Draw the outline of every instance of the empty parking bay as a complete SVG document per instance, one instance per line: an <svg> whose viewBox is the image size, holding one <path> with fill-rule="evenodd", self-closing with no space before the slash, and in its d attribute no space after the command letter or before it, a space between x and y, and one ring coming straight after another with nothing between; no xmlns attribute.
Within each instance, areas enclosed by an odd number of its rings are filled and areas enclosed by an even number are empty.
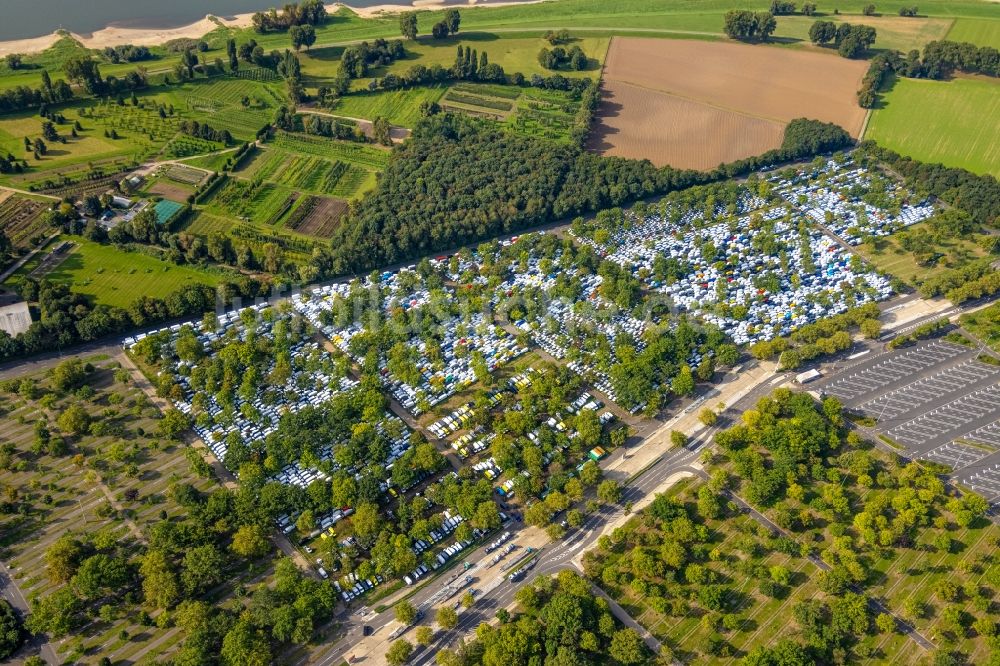
<svg viewBox="0 0 1000 666"><path fill-rule="evenodd" d="M834 396L846 401L854 401L877 395L881 389L902 381L928 369L940 364L969 351L957 345L936 341L908 351L892 355L870 366L832 382L823 389L826 394Z"/></svg>
<svg viewBox="0 0 1000 666"><path fill-rule="evenodd" d="M988 388L975 391L925 413L891 429L886 433L893 439L909 446L918 446L947 435L951 438L987 417L995 417L1000 415L1000 386L995 385Z"/></svg>
<svg viewBox="0 0 1000 666"><path fill-rule="evenodd" d="M909 384L878 397L861 405L859 409L878 419L894 419L918 408L923 405L966 390L977 384L989 382L1000 372L1000 368L971 359L970 360Z"/></svg>
<svg viewBox="0 0 1000 666"><path fill-rule="evenodd" d="M966 475L958 479L962 483L967 485L990 501L995 500L1000 494L1000 464L995 464L981 471Z"/></svg>
<svg viewBox="0 0 1000 666"><path fill-rule="evenodd" d="M989 455L990 451L957 442L950 442L920 455L920 459L936 462L947 465L956 471L969 466Z"/></svg>

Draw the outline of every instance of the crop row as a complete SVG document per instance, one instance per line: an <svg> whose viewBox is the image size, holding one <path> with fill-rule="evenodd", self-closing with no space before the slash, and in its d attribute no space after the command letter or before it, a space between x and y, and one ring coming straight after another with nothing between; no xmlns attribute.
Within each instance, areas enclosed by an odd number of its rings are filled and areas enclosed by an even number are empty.
<svg viewBox="0 0 1000 666"><path fill-rule="evenodd" d="M164 175L169 179L183 184L194 185L202 181L205 175L202 171L176 164L171 166L165 171Z"/></svg>
<svg viewBox="0 0 1000 666"><path fill-rule="evenodd" d="M294 153L304 153L314 155L328 159L336 159L354 164L374 170L382 170L388 162L388 152L364 144L340 141L319 137L297 134L281 133L275 138L274 145Z"/></svg>
<svg viewBox="0 0 1000 666"><path fill-rule="evenodd" d="M444 102L451 102L489 109L503 111L509 111L513 108L513 104L509 101L498 99L493 99L476 95L464 94L453 91L449 91L444 98Z"/></svg>
<svg viewBox="0 0 1000 666"><path fill-rule="evenodd" d="M501 98L511 100L516 100L523 94L519 88L501 85L475 84L460 83L452 86L451 90L476 95L487 95L491 97Z"/></svg>
<svg viewBox="0 0 1000 666"><path fill-rule="evenodd" d="M296 209L291 213L286 222L286 228L297 230L302 224L313 210L318 202L318 197L308 194Z"/></svg>
<svg viewBox="0 0 1000 666"><path fill-rule="evenodd" d="M260 67L250 67L240 69L233 75L241 79L262 82L280 81L280 78L276 72L268 68Z"/></svg>

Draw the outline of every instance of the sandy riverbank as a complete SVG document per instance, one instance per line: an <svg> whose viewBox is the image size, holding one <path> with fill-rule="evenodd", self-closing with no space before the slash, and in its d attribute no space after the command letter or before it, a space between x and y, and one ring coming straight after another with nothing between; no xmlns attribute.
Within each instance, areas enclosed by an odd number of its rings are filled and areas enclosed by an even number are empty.
<svg viewBox="0 0 1000 666"><path fill-rule="evenodd" d="M10 53L28 54L43 51L67 34L87 48L96 49L125 44L152 46L160 45L175 39L197 39L221 26L238 28L250 26L252 13L246 13L230 18L222 18L209 16L187 25L173 28L128 28L109 26L89 34L84 34L69 32L56 32L40 37L0 42L0 57Z"/></svg>
<svg viewBox="0 0 1000 666"><path fill-rule="evenodd" d="M346 5L351 11L364 18L370 18L386 14L391 14L418 9L432 9L454 8L461 9L465 7L499 7L517 5L535 4L550 0L522 0L514 1L468 0L463 4L447 3L443 0L413 0L412 4L385 4L362 8L357 8Z"/></svg>
<svg viewBox="0 0 1000 666"><path fill-rule="evenodd" d="M97 49L124 44L155 46L177 39L196 39L221 26L236 28L250 27L253 11L225 18L208 15L204 18L191 24L174 28L128 28L109 26L89 34L67 33L54 32L49 35L16 40L0 41L0 57L13 53L29 54L42 51L50 47L66 33L88 48ZM328 10L333 13L343 5L364 19L418 9L438 9L446 6L458 8L471 7L496 7L544 2L548 0L493 1L489 0L469 0L464 4L446 4L444 0L415 0L410 4L385 4L361 8L357 8L341 3L327 4Z"/></svg>

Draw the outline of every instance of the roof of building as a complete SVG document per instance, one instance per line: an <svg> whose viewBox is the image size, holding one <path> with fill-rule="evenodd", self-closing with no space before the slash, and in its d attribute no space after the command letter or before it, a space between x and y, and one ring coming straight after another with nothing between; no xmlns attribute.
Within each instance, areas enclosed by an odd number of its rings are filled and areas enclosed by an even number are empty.
<svg viewBox="0 0 1000 666"><path fill-rule="evenodd" d="M15 336L28 330L32 322L32 318L28 304L24 300L16 303L0 307L0 330L7 332L10 336Z"/></svg>

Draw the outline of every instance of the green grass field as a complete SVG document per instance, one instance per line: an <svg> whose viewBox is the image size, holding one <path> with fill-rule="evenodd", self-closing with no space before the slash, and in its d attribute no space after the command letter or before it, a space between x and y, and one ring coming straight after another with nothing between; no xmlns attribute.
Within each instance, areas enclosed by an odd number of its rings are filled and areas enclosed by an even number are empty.
<svg viewBox="0 0 1000 666"><path fill-rule="evenodd" d="M6 513L0 517L0 543L20 589L28 596L46 596L63 586L46 575L45 551L59 538L69 536L101 543L105 552L114 549L133 560L140 554L151 530L167 519L183 517L186 511L170 490L175 483L188 483L205 494L219 487L215 480L196 474L189 459L189 448L178 442L164 441L157 434L161 414L137 383L138 374L115 377L120 363L101 354L80 359L96 368L85 380L94 393L88 399L69 391L55 391L49 376L42 372L24 376L39 389L35 398L28 399L6 391L0 398L0 408L6 416L0 426L0 436L11 451L3 454L7 463L0 470L0 485L18 490L18 501L31 511ZM139 614L118 611L103 614L52 646L64 660L81 665L96 666L103 656L112 655L119 661L162 663L176 648L183 634L174 627L159 627L143 623ZM54 417L72 405L82 405L94 420L122 432L117 434L67 436L68 454L34 449L35 423L47 423L54 428ZM259 571L235 572L233 585L258 575ZM107 511L113 501L122 511ZM73 460L78 453L85 463ZM223 587L220 597L230 592Z"/></svg>
<svg viewBox="0 0 1000 666"><path fill-rule="evenodd" d="M960 79L945 82L908 79L898 79L890 91L883 95L883 107L873 113L865 137L905 155L927 162L940 162L949 166L962 167L977 173L989 173L1000 177L1000 125L995 121L1000 115L1000 84L992 81Z"/></svg>
<svg viewBox="0 0 1000 666"><path fill-rule="evenodd" d="M864 24L875 28L877 35L873 49L896 49L905 53L912 49L922 49L923 45L931 41L944 39L952 25L952 20L947 18L918 17L906 18L895 15L884 14L880 16L824 16L823 20L832 20L836 23ZM808 31L817 18L802 16L782 16L777 18L778 26L775 34L781 37L801 39L804 44L809 44Z"/></svg>
<svg viewBox="0 0 1000 666"><path fill-rule="evenodd" d="M960 321L963 327L978 337L980 341L988 345L995 351L1000 352L1000 304L994 304L984 309L962 315Z"/></svg>
<svg viewBox="0 0 1000 666"><path fill-rule="evenodd" d="M918 264L913 253L905 250L901 247L895 235L876 239L873 244L863 243L856 247L856 251L880 270L896 277L911 285L917 284L947 271L964 265L984 255L984 251L970 234L970 237L946 237L935 235L933 241L934 250L942 255L932 266ZM904 233L920 235L933 233L926 223L920 223L907 229Z"/></svg>
<svg viewBox="0 0 1000 666"><path fill-rule="evenodd" d="M215 171L220 171L223 167L228 159L232 156L231 153L219 153L215 154L199 156L184 159L183 162L194 166L209 169Z"/></svg>
<svg viewBox="0 0 1000 666"><path fill-rule="evenodd" d="M968 42L982 46L992 46L1000 49L1000 16L994 20L980 19L960 19L956 20L947 35L947 39L960 42Z"/></svg>
<svg viewBox="0 0 1000 666"><path fill-rule="evenodd" d="M474 33L467 36L458 36L445 39L411 42L407 44L408 56L372 73L379 78L389 73L401 74L414 65L419 64L429 67L435 64L450 68L454 63L458 45L474 49L479 53L486 52L491 63L499 64L507 73L520 72L529 77L533 74L548 75L554 73L540 66L537 58L540 48L552 46L539 37L508 36L502 33ZM606 37L589 37L582 35L569 46L580 46L590 60L588 68L581 71L559 71L565 77L597 77L606 54L610 39ZM367 80L361 79L356 87L367 89Z"/></svg>
<svg viewBox="0 0 1000 666"><path fill-rule="evenodd" d="M120 250L112 246L95 243L79 237L69 237L76 246L62 263L46 275L46 279L71 285L73 291L92 297L96 302L125 308L140 296L163 297L187 285L199 283L213 285L220 281L220 274L189 266L180 266L147 255Z"/></svg>
<svg viewBox="0 0 1000 666"><path fill-rule="evenodd" d="M412 127L420 118L419 106L423 101L437 102L448 88L443 84L436 85L395 91L365 92L354 93L341 98L331 110L336 114L354 118L371 119L381 115L386 118L395 126Z"/></svg>

